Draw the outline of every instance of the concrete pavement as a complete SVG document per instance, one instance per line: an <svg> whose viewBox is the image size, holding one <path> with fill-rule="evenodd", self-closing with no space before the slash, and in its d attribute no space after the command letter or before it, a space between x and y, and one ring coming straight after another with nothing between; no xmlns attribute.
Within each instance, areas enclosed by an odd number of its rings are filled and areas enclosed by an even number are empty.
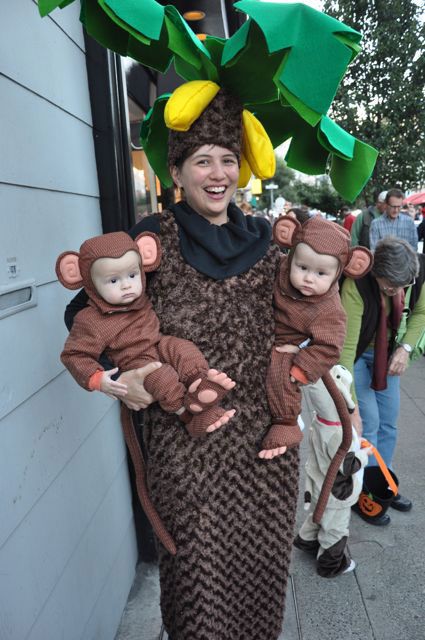
<svg viewBox="0 0 425 640"><path fill-rule="evenodd" d="M332 580L320 578L316 573L314 559L297 549L293 550L291 573L288 589L284 631L278 640L425 640L425 555L424 551L425 509L425 358L421 358L411 366L402 379L401 416L399 422L399 439L394 466L400 482L400 492L414 501L412 512L401 513L390 508L391 524L386 527L373 527L353 513L350 528L349 550L356 563L355 571ZM158 571L156 565L141 563L115 640L166 640L167 635L162 628L159 607ZM298 513L298 524L302 523L305 513L300 502ZM308 426L309 407L305 407L303 415ZM306 454L307 438L303 438L302 457ZM303 496L303 472L301 476L300 496Z"/></svg>

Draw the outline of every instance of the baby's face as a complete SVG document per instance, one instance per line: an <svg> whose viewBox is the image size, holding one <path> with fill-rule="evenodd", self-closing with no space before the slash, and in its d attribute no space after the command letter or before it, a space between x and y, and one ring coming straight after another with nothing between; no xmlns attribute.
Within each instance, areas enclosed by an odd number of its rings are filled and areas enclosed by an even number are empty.
<svg viewBox="0 0 425 640"><path fill-rule="evenodd" d="M119 305L128 305L140 296L143 288L141 276L140 257L136 251L130 250L119 258L101 258L95 261L91 268L91 277L94 285L98 293L104 300L110 304Z"/></svg>
<svg viewBox="0 0 425 640"><path fill-rule="evenodd" d="M335 280L339 269L339 263L336 257L317 253L308 244L300 243L296 248L292 259L290 273L290 281L293 287L305 296L322 295L328 291Z"/></svg>

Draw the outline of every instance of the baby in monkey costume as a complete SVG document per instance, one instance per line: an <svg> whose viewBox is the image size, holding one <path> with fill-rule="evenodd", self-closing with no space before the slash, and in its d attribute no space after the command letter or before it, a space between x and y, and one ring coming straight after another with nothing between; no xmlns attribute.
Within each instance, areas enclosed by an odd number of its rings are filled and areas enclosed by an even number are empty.
<svg viewBox="0 0 425 640"><path fill-rule="evenodd" d="M287 448L299 444L303 436L296 420L301 411L301 397L300 384L315 383L338 362L345 337L346 327L346 314L340 302L338 280L342 273L352 278L360 278L372 268L372 255L368 249L350 246L350 234L337 224L316 216L301 225L297 220L289 216L282 216L276 221L273 231L274 240L282 247L291 249L289 255L283 256L274 289L275 323L275 341L267 376L267 391L273 422L263 442L259 456L268 459L285 452Z"/></svg>
<svg viewBox="0 0 425 640"><path fill-rule="evenodd" d="M125 397L126 386L111 379L118 370L125 371L138 368L157 360L163 365L145 377L144 386L165 411L177 413L192 436L197 437L212 431L226 423L234 414L233 410L227 411L218 405L223 396L236 385L226 374L209 368L206 360L193 342L160 334L159 321L145 292L145 272L156 270L161 260L161 247L157 236L149 232L141 233L134 242L125 232L115 232L92 238L83 243L79 252L64 252L57 259L56 272L61 283L69 289L85 288L89 298L88 306L77 315L61 356L62 362L81 386L88 390L100 390L111 395ZM106 372L97 361L104 351L116 368Z"/></svg>

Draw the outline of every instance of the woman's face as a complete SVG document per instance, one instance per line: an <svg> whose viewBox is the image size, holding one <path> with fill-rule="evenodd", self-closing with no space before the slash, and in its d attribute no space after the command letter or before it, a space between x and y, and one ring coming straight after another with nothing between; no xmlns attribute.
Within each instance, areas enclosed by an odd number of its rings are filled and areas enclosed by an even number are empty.
<svg viewBox="0 0 425 640"><path fill-rule="evenodd" d="M380 291L389 297L393 297L399 293L404 289L410 285L414 284L414 282L407 284L403 286L395 286L390 282L386 279L381 277L375 277L378 284Z"/></svg>
<svg viewBox="0 0 425 640"><path fill-rule="evenodd" d="M183 189L186 201L196 212L214 224L222 225L227 221L227 209L230 201L236 191L239 174L239 167L236 155L228 149L213 145L203 145L184 161L181 167L172 167L171 173L176 185Z"/></svg>

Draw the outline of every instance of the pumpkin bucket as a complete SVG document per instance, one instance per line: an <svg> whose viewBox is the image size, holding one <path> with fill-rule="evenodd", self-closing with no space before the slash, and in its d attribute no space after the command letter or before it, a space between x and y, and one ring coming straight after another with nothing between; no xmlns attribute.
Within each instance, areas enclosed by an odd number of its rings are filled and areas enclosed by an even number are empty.
<svg viewBox="0 0 425 640"><path fill-rule="evenodd" d="M364 468L363 488L358 501L358 506L363 515L372 520L382 516L385 514L396 493L390 489L388 482L380 468L376 466ZM398 480L395 474L390 470L388 470L396 486L398 487Z"/></svg>

